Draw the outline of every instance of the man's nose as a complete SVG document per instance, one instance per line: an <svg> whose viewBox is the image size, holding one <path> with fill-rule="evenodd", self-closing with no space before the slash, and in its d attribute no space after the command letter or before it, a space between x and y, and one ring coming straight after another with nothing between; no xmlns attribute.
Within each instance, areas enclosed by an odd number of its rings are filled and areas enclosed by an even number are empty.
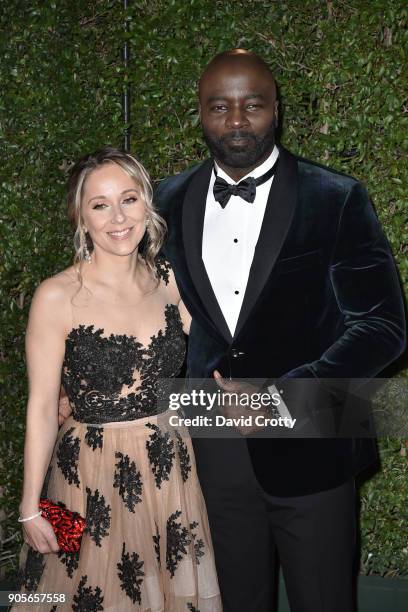
<svg viewBox="0 0 408 612"><path fill-rule="evenodd" d="M237 129L250 125L248 119L244 109L238 108L234 108L229 111L226 122L226 127Z"/></svg>

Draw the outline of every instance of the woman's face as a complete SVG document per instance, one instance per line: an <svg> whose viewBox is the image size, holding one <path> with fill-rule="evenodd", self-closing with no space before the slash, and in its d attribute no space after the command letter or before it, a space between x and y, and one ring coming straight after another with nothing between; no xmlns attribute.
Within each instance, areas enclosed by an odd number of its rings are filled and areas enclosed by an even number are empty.
<svg viewBox="0 0 408 612"><path fill-rule="evenodd" d="M108 163L91 172L84 184L81 208L85 229L92 239L96 255L101 250L119 256L126 256L132 254L137 248L145 232L146 226L146 207L139 184L118 165L114 163Z"/></svg>

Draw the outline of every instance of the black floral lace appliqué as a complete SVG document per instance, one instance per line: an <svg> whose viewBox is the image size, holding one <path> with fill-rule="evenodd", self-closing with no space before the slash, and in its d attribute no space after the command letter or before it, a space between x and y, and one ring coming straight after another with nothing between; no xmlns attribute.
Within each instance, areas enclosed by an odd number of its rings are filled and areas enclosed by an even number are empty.
<svg viewBox="0 0 408 612"><path fill-rule="evenodd" d="M79 560L79 551L77 552L71 553L60 550L57 554L61 562L65 565L68 577L72 578L74 571L78 568Z"/></svg>
<svg viewBox="0 0 408 612"><path fill-rule="evenodd" d="M157 274L157 277L165 282L167 286L169 282L169 273L171 269L171 266L169 262L162 256L158 256L155 261Z"/></svg>
<svg viewBox="0 0 408 612"><path fill-rule="evenodd" d="M114 334L103 336L104 330L89 326L81 325L71 330L66 340L65 356L62 371L62 381L73 409L73 416L77 421L91 423L97 425L112 421L117 422L150 416L160 412L160 406L158 402L158 380L176 377L182 366L185 353L185 343L181 320L177 305L168 303L165 307L165 327L152 336L149 344L146 348L133 336ZM128 391L135 385L136 377L140 382L136 390Z"/></svg>
<svg viewBox="0 0 408 612"><path fill-rule="evenodd" d="M82 576L76 593L73 598L72 608L73 612L96 612L104 610L102 604L104 598L102 595L102 589L98 586L94 587L86 585L88 579L87 575Z"/></svg>
<svg viewBox="0 0 408 612"><path fill-rule="evenodd" d="M137 602L141 605L141 586L143 582L144 573L143 569L144 561L139 559L139 555L135 552L130 553L126 551L125 543L123 543L121 559L121 563L117 564L119 578L121 583L121 587L134 604Z"/></svg>
<svg viewBox="0 0 408 612"><path fill-rule="evenodd" d="M155 480L156 486L160 489L164 480L168 481L175 457L174 446L174 442L171 438L169 432L163 433L157 425L148 422L145 426L151 429L155 432L151 434L148 441L146 441L146 447L150 464Z"/></svg>
<svg viewBox="0 0 408 612"><path fill-rule="evenodd" d="M198 608L196 608L191 602L187 603L187 610L190 612L200 612Z"/></svg>
<svg viewBox="0 0 408 612"><path fill-rule="evenodd" d="M167 543L166 552L166 565L167 569L170 573L171 577L174 577L178 564L188 552L187 548L191 541L189 535L188 529L176 520L181 516L182 512L179 510L168 517L166 528Z"/></svg>
<svg viewBox="0 0 408 612"><path fill-rule="evenodd" d="M87 432L85 436L85 440L88 446L94 450L103 448L103 436L104 428L100 427L87 426Z"/></svg>
<svg viewBox="0 0 408 612"><path fill-rule="evenodd" d="M141 474L137 469L135 462L130 460L129 455L124 455L120 452L116 452L115 457L119 460L116 464L116 470L114 476L114 480L113 487L119 489L119 494L129 511L134 513L136 504L141 502L142 487Z"/></svg>
<svg viewBox="0 0 408 612"><path fill-rule="evenodd" d="M23 571L20 576L20 585L25 587L27 591L32 592L36 591L42 575L45 565L44 555L30 547L28 550L25 566Z"/></svg>
<svg viewBox="0 0 408 612"><path fill-rule="evenodd" d="M111 507L105 503L105 499L103 495L100 495L98 488L94 493L86 486L87 499L86 522L85 533L89 534L97 546L101 546L102 538L109 535L109 529L111 521L110 512L111 514Z"/></svg>
<svg viewBox="0 0 408 612"><path fill-rule="evenodd" d="M156 534L152 536L157 560L159 566L161 565L160 548L160 536L157 524L155 524L156 532Z"/></svg>
<svg viewBox="0 0 408 612"><path fill-rule="evenodd" d="M200 558L204 556L204 550L205 546L202 538L198 538L196 533L194 531L198 526L198 522L194 521L194 522L190 523L190 528L194 547L195 559L198 566L200 563Z"/></svg>
<svg viewBox="0 0 408 612"><path fill-rule="evenodd" d="M78 475L78 461L80 449L80 438L72 436L72 432L76 429L73 427L65 432L59 444L57 451L57 465L61 470L65 478L70 484L74 483L79 488L80 481Z"/></svg>
<svg viewBox="0 0 408 612"><path fill-rule="evenodd" d="M183 440L182 437L178 431L176 431L177 445L179 456L180 466L183 482L187 481L189 474L191 470L191 464L190 457L187 446Z"/></svg>

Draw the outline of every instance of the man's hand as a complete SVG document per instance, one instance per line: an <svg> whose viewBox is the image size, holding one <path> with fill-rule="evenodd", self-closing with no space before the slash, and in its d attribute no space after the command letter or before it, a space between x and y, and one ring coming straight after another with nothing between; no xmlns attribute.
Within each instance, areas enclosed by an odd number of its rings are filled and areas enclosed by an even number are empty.
<svg viewBox="0 0 408 612"><path fill-rule="evenodd" d="M68 398L63 387L61 387L58 410L58 422L60 426L64 423L67 418L71 415L72 411L69 402Z"/></svg>
<svg viewBox="0 0 408 612"><path fill-rule="evenodd" d="M258 397L259 393L259 389L250 383L246 383L225 379L222 376L216 369L213 374L218 386L227 393L234 393L248 400L254 393ZM265 409L256 409L248 406L227 402L222 406L221 411L226 418L232 418L236 419L241 417L245 418L249 416L254 419L256 415L262 414L266 415ZM240 425L235 426L240 435L247 436L259 430L259 426L254 424L250 426Z"/></svg>

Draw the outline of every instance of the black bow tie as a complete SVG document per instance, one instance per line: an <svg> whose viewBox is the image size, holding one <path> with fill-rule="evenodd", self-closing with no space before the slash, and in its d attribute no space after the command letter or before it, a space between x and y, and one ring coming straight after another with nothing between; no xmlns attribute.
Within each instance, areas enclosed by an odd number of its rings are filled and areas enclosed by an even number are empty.
<svg viewBox="0 0 408 612"><path fill-rule="evenodd" d="M275 171L277 159L273 166L265 174L258 178L249 177L241 181L237 184L230 184L223 179L217 176L215 166L213 171L216 175L216 179L213 186L214 199L220 204L224 209L232 195L237 195L248 202L253 203L256 195L256 187L259 186L269 180L273 175Z"/></svg>

